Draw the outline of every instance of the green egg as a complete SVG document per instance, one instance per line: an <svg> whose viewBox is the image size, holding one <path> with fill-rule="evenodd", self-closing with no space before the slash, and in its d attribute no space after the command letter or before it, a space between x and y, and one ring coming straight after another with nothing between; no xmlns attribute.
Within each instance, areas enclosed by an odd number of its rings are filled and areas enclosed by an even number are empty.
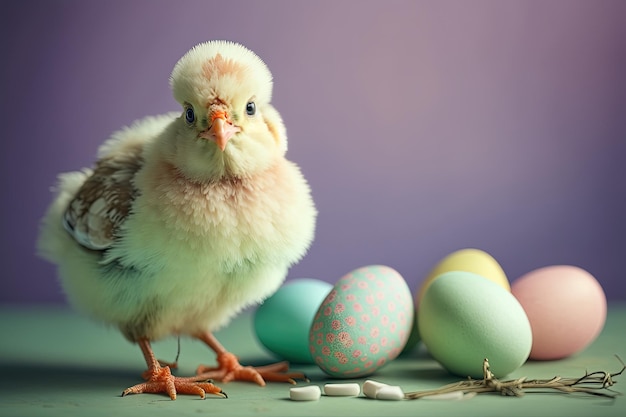
<svg viewBox="0 0 626 417"><path fill-rule="evenodd" d="M308 278L291 279L285 284L273 295L257 308L254 315L254 328L258 339L262 345L280 358L295 363L313 363L308 344L309 328L319 306L332 288L331 284L320 280Z"/></svg>
<svg viewBox="0 0 626 417"><path fill-rule="evenodd" d="M528 358L532 344L532 335L529 320L521 305L512 294L501 286L477 274L461 271L451 271L440 275L427 289L419 306L418 323L421 338L431 355L451 373L464 377L468 376L479 379L483 378L483 362L486 357L489 361L491 370L496 377L502 377L518 369Z"/></svg>

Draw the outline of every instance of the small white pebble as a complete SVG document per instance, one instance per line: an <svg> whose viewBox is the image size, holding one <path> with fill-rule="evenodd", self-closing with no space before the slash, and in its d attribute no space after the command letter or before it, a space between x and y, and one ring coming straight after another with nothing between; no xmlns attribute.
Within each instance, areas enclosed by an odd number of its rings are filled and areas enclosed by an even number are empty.
<svg viewBox="0 0 626 417"><path fill-rule="evenodd" d="M321 396L321 391L319 387L315 385L311 385L309 386L290 388L290 399L296 401L313 401L318 400Z"/></svg>
<svg viewBox="0 0 626 417"><path fill-rule="evenodd" d="M397 386L391 386L387 385L387 386L382 387L377 391L376 395L376 399L383 400L401 400L405 398L404 392L402 391L401 387Z"/></svg>
<svg viewBox="0 0 626 417"><path fill-rule="evenodd" d="M433 400L449 400L453 401L460 400L467 400L473 398L478 393L472 392L464 393L460 391L456 391L458 392L454 392L439 394L430 395L426 396L420 398L422 399Z"/></svg>
<svg viewBox="0 0 626 417"><path fill-rule="evenodd" d="M455 391L457 392L452 392L439 394L429 395L423 397L420 399L437 400L458 400L463 399L464 395L462 391Z"/></svg>
<svg viewBox="0 0 626 417"><path fill-rule="evenodd" d="M339 383L335 384L324 384L324 393L329 396L358 396L360 392L360 386L356 383Z"/></svg>
<svg viewBox="0 0 626 417"><path fill-rule="evenodd" d="M377 394L378 390L388 385L377 381L371 380L367 380L363 383L362 390L364 395L369 398L375 399Z"/></svg>

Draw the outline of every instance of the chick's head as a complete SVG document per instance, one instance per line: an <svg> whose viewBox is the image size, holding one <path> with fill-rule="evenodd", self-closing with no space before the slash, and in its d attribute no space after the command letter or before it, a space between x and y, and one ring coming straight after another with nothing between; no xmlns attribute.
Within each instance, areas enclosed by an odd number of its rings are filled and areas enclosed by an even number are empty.
<svg viewBox="0 0 626 417"><path fill-rule="evenodd" d="M240 44L224 41L211 41L197 45L183 56L174 67L170 80L174 98L182 105L182 114L176 121L170 140L168 152L172 163L188 177L200 180L211 180L225 177L239 177L253 174L268 167L276 157L284 155L287 144L285 128L280 116L270 103L272 92L272 76L266 65L256 54Z"/></svg>

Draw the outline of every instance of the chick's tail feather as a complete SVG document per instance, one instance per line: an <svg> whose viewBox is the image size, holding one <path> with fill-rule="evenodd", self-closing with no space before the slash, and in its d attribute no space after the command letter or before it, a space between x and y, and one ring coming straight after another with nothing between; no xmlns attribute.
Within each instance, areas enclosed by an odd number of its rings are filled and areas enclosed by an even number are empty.
<svg viewBox="0 0 626 417"><path fill-rule="evenodd" d="M81 171L69 172L60 174L57 179L57 184L51 189L56 195L54 202L50 206L42 219L42 223L40 229L40 233L36 246L38 255L51 262L56 263L66 255L68 246L74 244L69 237L67 231L64 227L62 222L63 214L67 208L68 204L88 177L92 174L92 170L86 168ZM60 242L66 242L61 245Z"/></svg>

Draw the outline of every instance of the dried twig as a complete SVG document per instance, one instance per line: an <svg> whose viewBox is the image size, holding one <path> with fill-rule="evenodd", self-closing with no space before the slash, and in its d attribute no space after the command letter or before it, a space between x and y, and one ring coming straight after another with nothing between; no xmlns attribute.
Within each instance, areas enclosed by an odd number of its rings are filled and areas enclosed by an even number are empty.
<svg viewBox="0 0 626 417"><path fill-rule="evenodd" d="M622 394L610 389L616 382L613 378L622 374L626 369L626 365L617 354L616 356L622 367L619 372L611 373L604 371L598 371L590 373L586 372L584 376L577 378L564 378L557 376L550 379L542 379L528 380L524 377L512 380L502 381L498 380L490 370L488 359L484 359L483 366L483 380L468 379L468 380L446 385L438 389L405 393L405 399L417 399L429 396L456 392L473 393L497 392L507 396L523 396L526 390L551 389L566 393L580 393L612 398Z"/></svg>

